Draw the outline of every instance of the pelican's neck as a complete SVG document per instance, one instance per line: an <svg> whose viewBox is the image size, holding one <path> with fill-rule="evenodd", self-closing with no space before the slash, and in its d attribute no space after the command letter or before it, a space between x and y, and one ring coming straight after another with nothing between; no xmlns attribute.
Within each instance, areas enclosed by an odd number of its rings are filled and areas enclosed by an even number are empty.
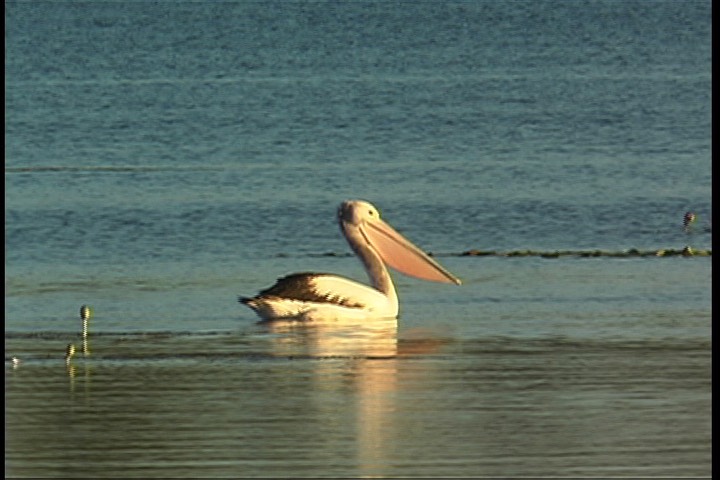
<svg viewBox="0 0 720 480"><path fill-rule="evenodd" d="M370 246L358 227L353 225L341 224L341 229L351 247L364 266L373 287L388 297L390 301L397 305L397 296L395 288L389 273L384 263L375 249Z"/></svg>

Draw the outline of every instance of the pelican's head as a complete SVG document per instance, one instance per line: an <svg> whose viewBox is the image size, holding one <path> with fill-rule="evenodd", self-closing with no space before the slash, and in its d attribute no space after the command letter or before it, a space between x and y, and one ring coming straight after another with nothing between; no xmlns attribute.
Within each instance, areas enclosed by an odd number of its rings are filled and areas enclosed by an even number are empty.
<svg viewBox="0 0 720 480"><path fill-rule="evenodd" d="M361 200L348 200L343 202L342 202L338 209L338 219L341 224L348 224L358 226L362 223L368 221L380 220L380 215L376 207L368 202Z"/></svg>
<svg viewBox="0 0 720 480"><path fill-rule="evenodd" d="M460 280L380 218L378 209L368 202L360 200L347 200L342 203L338 209L338 219L341 229L355 251L368 247L386 264L404 274L425 280L447 283L461 284Z"/></svg>

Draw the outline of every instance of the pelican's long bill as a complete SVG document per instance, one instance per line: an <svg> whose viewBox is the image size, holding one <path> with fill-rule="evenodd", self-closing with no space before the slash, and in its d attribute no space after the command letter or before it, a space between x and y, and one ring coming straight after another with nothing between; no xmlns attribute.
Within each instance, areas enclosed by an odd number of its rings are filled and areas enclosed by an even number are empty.
<svg viewBox="0 0 720 480"><path fill-rule="evenodd" d="M360 231L370 246L376 250L384 262L392 268L406 275L424 280L461 285L461 281L415 245L403 236L387 223L376 217L373 221L363 222L360 227Z"/></svg>

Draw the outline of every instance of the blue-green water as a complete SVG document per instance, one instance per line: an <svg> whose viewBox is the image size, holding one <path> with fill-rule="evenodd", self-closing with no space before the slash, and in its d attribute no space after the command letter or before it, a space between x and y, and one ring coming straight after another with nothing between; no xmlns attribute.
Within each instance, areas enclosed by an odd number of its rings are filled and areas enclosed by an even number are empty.
<svg viewBox="0 0 720 480"><path fill-rule="evenodd" d="M290 2L95 3L6 2L5 250L6 476L186 476L709 475L711 471L711 257L465 257L457 254L473 249L503 251L711 249L711 2L517 2L298 3ZM365 275L335 226L335 207L347 197L371 200L389 221L464 281L461 287L431 284L395 275L401 302L401 318L392 325L264 326L235 297L255 293L286 273L311 270L336 272L365 282ZM62 356L68 343L80 344L78 310L91 304L91 355L66 366ZM681 224L686 210L699 216L688 231Z"/></svg>

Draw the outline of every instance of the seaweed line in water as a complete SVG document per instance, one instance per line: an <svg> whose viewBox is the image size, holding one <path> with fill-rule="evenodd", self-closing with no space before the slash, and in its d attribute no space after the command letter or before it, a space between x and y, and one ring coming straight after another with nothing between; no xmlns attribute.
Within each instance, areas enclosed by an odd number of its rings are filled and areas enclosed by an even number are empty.
<svg viewBox="0 0 720 480"><path fill-rule="evenodd" d="M490 250L472 249L460 252L438 253L426 252L429 256L442 257L481 257L485 256L504 257L535 257L548 258L571 257L585 258L594 257L613 257L617 258L640 257L670 257L674 256L693 257L703 257L712 256L712 249L698 249L686 246L680 249L666 248L643 250L635 248L618 251L596 249L592 250L534 250L526 249L502 251L498 250ZM349 257L353 254L347 253L326 252L327 253L310 253L297 256L322 257ZM282 258L295 256L287 253L279 253L275 257Z"/></svg>

